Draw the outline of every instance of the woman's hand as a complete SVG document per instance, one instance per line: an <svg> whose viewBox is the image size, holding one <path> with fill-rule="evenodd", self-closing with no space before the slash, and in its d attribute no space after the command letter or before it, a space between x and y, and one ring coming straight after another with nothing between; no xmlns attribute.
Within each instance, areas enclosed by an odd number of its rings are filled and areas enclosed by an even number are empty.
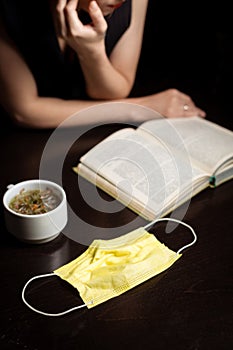
<svg viewBox="0 0 233 350"><path fill-rule="evenodd" d="M82 50L98 50L99 45L100 43L104 44L105 35L107 28L107 24L101 11L96 1L92 0L88 7L88 12L92 21L90 24L84 25L81 21L78 15L79 4L79 0L54 0L53 3L52 8L56 31L59 38L63 39L64 41L78 53L82 52Z"/></svg>
<svg viewBox="0 0 233 350"><path fill-rule="evenodd" d="M193 101L190 96L183 93L176 89L169 89L162 92L155 94L139 98L139 103L147 107L155 110L164 116L169 118L182 117L187 117L194 116L205 117L206 115L205 111L197 107Z"/></svg>

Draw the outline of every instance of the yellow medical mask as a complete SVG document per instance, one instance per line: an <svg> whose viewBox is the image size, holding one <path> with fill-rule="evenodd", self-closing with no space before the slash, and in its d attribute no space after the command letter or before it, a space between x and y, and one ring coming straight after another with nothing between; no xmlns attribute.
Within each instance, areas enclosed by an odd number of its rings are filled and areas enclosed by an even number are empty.
<svg viewBox="0 0 233 350"><path fill-rule="evenodd" d="M36 276L29 280L24 287L22 295L24 301L32 310L48 316L60 316L84 306L91 308L123 293L162 272L170 267L175 261L181 257L181 251L191 245L196 241L196 235L190 226L177 220L169 218L162 218L154 221L145 227L141 227L129 233L114 239L108 240L95 240L84 253L74 260L67 264L57 269L51 274ZM25 290L28 284L33 280L37 278L52 276L58 276L69 283L78 290L84 304L57 314L50 314L37 310L27 303L24 297ZM194 241L175 252L171 250L163 244L158 241L154 235L146 232L155 222L167 220L178 222L188 227L192 232L194 236Z"/></svg>

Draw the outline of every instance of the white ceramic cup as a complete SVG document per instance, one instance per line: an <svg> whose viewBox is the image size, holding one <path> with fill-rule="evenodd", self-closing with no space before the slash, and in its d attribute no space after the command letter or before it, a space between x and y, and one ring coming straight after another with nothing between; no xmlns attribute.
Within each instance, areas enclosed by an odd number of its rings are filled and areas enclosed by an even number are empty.
<svg viewBox="0 0 233 350"><path fill-rule="evenodd" d="M29 243L39 244L48 242L57 237L67 224L67 204L65 192L62 187L55 183L50 181L38 179L34 179L21 182L15 185L9 185L7 190L3 197L4 213L6 226L7 230L17 238L22 241ZM9 207L11 200L23 190L27 191L30 190L40 190L42 191L48 189L48 188L52 190L55 195L58 196L60 202L57 207L45 213L41 214L30 215L18 213L13 210Z"/></svg>

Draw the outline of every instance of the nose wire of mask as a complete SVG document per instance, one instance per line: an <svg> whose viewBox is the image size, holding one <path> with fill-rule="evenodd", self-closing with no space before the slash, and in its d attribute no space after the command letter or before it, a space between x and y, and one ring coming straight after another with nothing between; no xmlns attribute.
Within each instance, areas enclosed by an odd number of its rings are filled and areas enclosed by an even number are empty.
<svg viewBox="0 0 233 350"><path fill-rule="evenodd" d="M95 306L94 301L95 300L89 300L80 305L74 307L59 313L50 313L44 312L35 308L26 301L25 296L25 291L29 284L35 280L39 279L53 276L57 276L56 271L51 273L40 275L35 276L28 280L24 286L23 290L22 291L22 299L23 301L30 309L39 314L47 316L62 316L67 314L71 312L84 307L88 307L89 308ZM151 235L146 231L149 229L158 222L165 221L171 221L182 225L190 229L192 233L194 238L192 242L186 245L179 249L176 253L174 251L174 253L177 257L177 258L173 257L173 263L180 256L181 256L181 251L191 246L196 242L197 238L196 234L191 226L183 222L176 219L170 218L161 218L155 220L151 222L147 225L142 228L141 229L149 235ZM137 236L137 230L123 236L123 241L125 241L124 238L129 235L135 237ZM90 247L89 248L81 257L78 258L79 261L81 258L81 262L87 257L88 251ZM140 282L141 283L145 280L146 280L146 278ZM139 238L141 234L139 231ZM165 267L168 268L169 266ZM119 238L116 239L119 240ZM92 252L92 249L94 246L91 249ZM150 276L153 277L153 275ZM144 238L144 233L143 236ZM96 242L98 241L93 241ZM102 243L104 242L103 240Z"/></svg>
<svg viewBox="0 0 233 350"><path fill-rule="evenodd" d="M159 218L161 219L156 219L148 224L149 225L144 226L144 229L147 230L148 230L158 222L165 221L171 221L176 223L181 224L186 227L189 228L192 233L194 237L193 241L190 243L180 248L177 252L177 254L181 254L182 251L187 248L193 245L197 240L197 236L193 228L189 225L179 220L172 218Z"/></svg>

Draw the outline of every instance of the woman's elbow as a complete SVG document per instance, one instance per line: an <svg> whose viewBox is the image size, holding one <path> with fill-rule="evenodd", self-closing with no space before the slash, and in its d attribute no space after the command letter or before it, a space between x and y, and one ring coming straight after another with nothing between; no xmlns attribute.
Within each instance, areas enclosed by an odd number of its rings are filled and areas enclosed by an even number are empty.
<svg viewBox="0 0 233 350"><path fill-rule="evenodd" d="M116 86L104 89L103 90L99 89L93 89L93 87L87 88L87 94L90 99L97 100L115 100L127 98L129 96L132 89L132 85L134 84L127 83L126 84L122 84L122 85L118 87Z"/></svg>
<svg viewBox="0 0 233 350"><path fill-rule="evenodd" d="M9 116L11 119L12 123L16 126L20 128L43 128L43 126L40 121L38 123L38 119L34 118L33 117L31 114L24 111L16 110L10 111L8 111Z"/></svg>
<svg viewBox="0 0 233 350"><path fill-rule="evenodd" d="M103 93L93 92L89 91L88 94L89 98L93 100L106 100L104 101L116 100L123 99L128 97L130 93L130 90L127 90L125 91L112 92L108 93L109 92Z"/></svg>
<svg viewBox="0 0 233 350"><path fill-rule="evenodd" d="M30 125L30 119L22 113L18 112L20 111L8 111L8 113L14 125L16 125L18 127L29 127Z"/></svg>

